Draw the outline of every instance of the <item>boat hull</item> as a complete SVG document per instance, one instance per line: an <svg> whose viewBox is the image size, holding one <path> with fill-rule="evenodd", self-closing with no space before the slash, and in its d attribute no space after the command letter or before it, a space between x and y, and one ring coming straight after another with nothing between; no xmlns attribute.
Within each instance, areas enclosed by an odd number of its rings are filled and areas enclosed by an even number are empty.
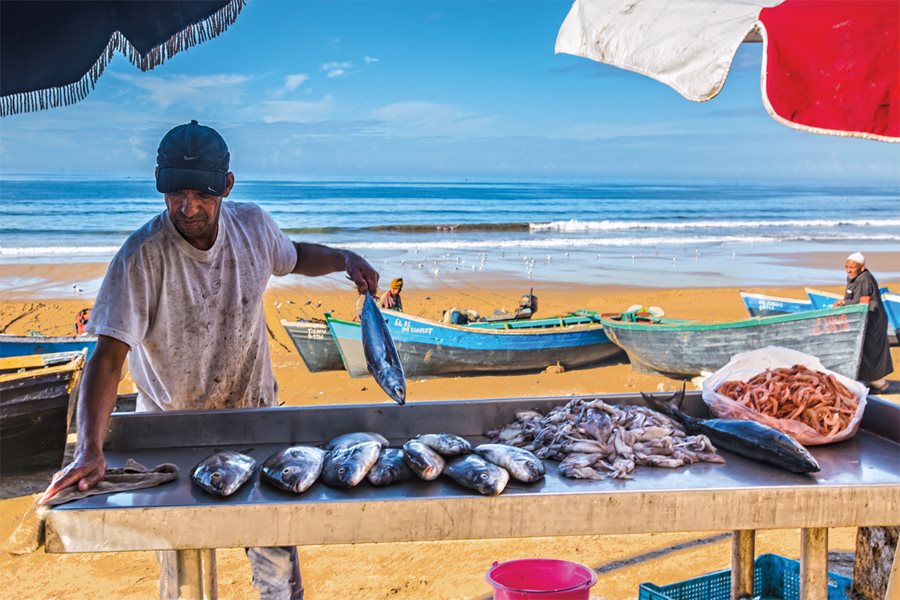
<svg viewBox="0 0 900 600"><path fill-rule="evenodd" d="M881 287L880 290L882 301L888 321L889 334L893 333L889 338L891 345L900 345L900 295L891 293L888 288ZM829 308L842 297L837 294L806 288L807 295L812 303L818 308Z"/></svg>
<svg viewBox="0 0 900 600"><path fill-rule="evenodd" d="M282 320L282 324L289 335L302 359L310 372L318 372L336 370L340 370L344 368L339 350L326 323L299 321L291 322Z"/></svg>
<svg viewBox="0 0 900 600"><path fill-rule="evenodd" d="M0 474L42 467L51 467L61 465L66 442L70 406L74 407L74 398L84 363L84 353L77 353L68 363L58 366L42 367L0 375ZM13 357L4 360L9 361L18 360ZM4 366L0 360L0 370Z"/></svg>
<svg viewBox="0 0 900 600"><path fill-rule="evenodd" d="M741 291L740 294L743 302L751 317L757 317L774 316L784 314L790 314L815 310L816 306L810 300L785 298Z"/></svg>
<svg viewBox="0 0 900 600"><path fill-rule="evenodd" d="M505 330L447 325L388 310L382 310L407 377L447 376L539 371L558 363L567 369L579 368L599 363L620 354L620 350L612 344L599 324L552 328L548 327ZM327 320L339 347L346 369L352 378L368 375L362 347L359 324L336 320Z"/></svg>
<svg viewBox="0 0 900 600"><path fill-rule="evenodd" d="M653 372L675 377L694 377L704 371L713 372L728 363L735 354L770 346L782 346L818 357L825 367L848 377L856 378L861 356L867 309L866 305L854 305L832 309L812 311L797 314L758 318L730 323L707 324L686 321L678 323L667 319L665 324L625 323L604 316L602 322L607 335L627 353L634 369L643 372Z"/></svg>
<svg viewBox="0 0 900 600"><path fill-rule="evenodd" d="M92 353L98 340L95 336L20 336L4 334L0 334L0 358L41 354L68 352L78 352L87 347L88 357Z"/></svg>

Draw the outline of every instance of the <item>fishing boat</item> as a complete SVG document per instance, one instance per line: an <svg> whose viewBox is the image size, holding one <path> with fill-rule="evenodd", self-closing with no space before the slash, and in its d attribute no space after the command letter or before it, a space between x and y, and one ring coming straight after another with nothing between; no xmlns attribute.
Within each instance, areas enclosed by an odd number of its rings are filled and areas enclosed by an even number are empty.
<svg viewBox="0 0 900 600"><path fill-rule="evenodd" d="M464 326L447 324L389 310L382 310L407 377L444 376L538 371L558 363L567 369L580 368L604 361L619 353L619 349L610 342L598 321L599 317L587 312L555 318L497 323L475 323ZM344 365L351 377L365 376L368 372L362 346L360 324L332 318L325 318L339 348Z"/></svg>
<svg viewBox="0 0 900 600"><path fill-rule="evenodd" d="M804 312L813 310L817 307L808 299L799 299L787 298L747 292L742 290L739 292L745 306L752 317L761 317Z"/></svg>
<svg viewBox="0 0 900 600"><path fill-rule="evenodd" d="M888 321L889 332L893 332L892 345L900 345L900 294L891 293L888 287L883 287L879 289L885 311ZM833 304L843 297L838 294L810 288L804 288L811 302L818 308L825 308L833 306Z"/></svg>
<svg viewBox="0 0 900 600"><path fill-rule="evenodd" d="M282 320L281 324L285 328L310 372L341 370L345 368L341 353L326 322L316 321L292 321ZM512 318L470 322L463 326L478 329L500 329L504 330L535 329L593 323L600 317L592 311L580 310L567 315L528 320ZM350 356L362 356L361 335L357 333L353 338L360 344L358 348L347 349ZM363 361L361 372L357 376L363 375L367 372ZM356 322L344 322L354 327L360 327ZM326 313L326 317L331 317L330 313ZM354 344L348 339L348 344Z"/></svg>
<svg viewBox="0 0 900 600"><path fill-rule="evenodd" d="M68 426L75 404L80 378L85 364L86 350L76 352L45 354L0 358L0 443L0 474L31 468L60 466L63 457Z"/></svg>
<svg viewBox="0 0 900 600"><path fill-rule="evenodd" d="M326 323L318 320L306 321L308 320L292 321L282 320L281 324L288 333L302 359L310 372L318 372L344 369L339 350Z"/></svg>
<svg viewBox="0 0 900 600"><path fill-rule="evenodd" d="M62 352L76 352L86 348L89 357L96 346L97 340L95 336L82 335L78 336L54 336L32 335L25 336L4 334L0 334L0 358Z"/></svg>
<svg viewBox="0 0 900 600"><path fill-rule="evenodd" d="M609 338L626 352L634 369L641 372L653 372L675 377L694 377L704 371L713 372L728 363L735 354L770 346L781 346L816 356L826 368L852 378L856 377L861 356L867 311L867 305L852 305L769 317L757 317L733 322L713 323L657 317L644 313L621 313L601 316L603 328Z"/></svg>

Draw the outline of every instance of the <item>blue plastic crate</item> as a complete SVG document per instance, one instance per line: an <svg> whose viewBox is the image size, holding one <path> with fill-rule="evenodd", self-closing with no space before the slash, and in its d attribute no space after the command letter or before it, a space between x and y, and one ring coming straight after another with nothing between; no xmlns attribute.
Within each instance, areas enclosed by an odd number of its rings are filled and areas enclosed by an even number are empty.
<svg viewBox="0 0 900 600"><path fill-rule="evenodd" d="M766 600L800 600L799 572L800 566L798 561L773 554L762 554L754 560L754 597ZM660 586L650 583L641 584L639 590L639 600L730 600L731 570L724 570L669 585ZM848 600L852 579L828 572L828 600Z"/></svg>

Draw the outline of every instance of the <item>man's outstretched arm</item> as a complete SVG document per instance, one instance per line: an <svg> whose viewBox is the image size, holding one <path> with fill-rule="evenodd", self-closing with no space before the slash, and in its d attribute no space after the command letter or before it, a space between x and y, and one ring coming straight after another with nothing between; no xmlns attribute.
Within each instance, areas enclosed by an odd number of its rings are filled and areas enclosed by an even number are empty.
<svg viewBox="0 0 900 600"><path fill-rule="evenodd" d="M336 272L345 271L361 293L368 291L374 295L377 291L379 276L378 272L362 257L354 252L332 248L324 245L294 242L297 253L297 261L292 273L310 276L320 276Z"/></svg>
<svg viewBox="0 0 900 600"><path fill-rule="evenodd" d="M72 462L53 476L51 483L38 502L43 505L61 490L76 484L81 491L87 490L98 482L105 474L106 464L102 447L109 418L116 404L118 383L121 378L122 368L129 349L128 345L111 337L100 335L94 352L87 364L79 393L77 412L78 438L75 455Z"/></svg>

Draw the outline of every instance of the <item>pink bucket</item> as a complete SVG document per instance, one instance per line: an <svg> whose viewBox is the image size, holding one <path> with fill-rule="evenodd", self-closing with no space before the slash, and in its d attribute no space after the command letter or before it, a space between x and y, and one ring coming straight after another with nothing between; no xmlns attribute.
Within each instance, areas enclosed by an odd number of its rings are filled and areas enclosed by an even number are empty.
<svg viewBox="0 0 900 600"><path fill-rule="evenodd" d="M486 575L486 580L494 589L494 600L589 600L591 587L596 584L597 576L593 570L581 564L555 559L520 559L499 563L495 562Z"/></svg>

